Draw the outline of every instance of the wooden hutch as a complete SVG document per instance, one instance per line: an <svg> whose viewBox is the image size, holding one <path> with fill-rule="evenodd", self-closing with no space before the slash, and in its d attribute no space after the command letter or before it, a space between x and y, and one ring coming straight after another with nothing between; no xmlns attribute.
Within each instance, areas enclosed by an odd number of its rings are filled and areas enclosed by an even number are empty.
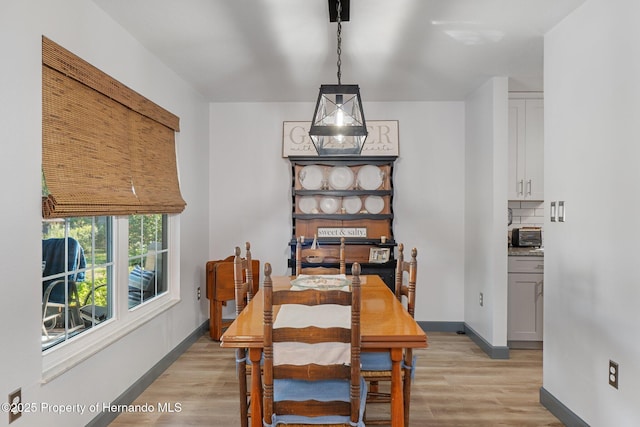
<svg viewBox="0 0 640 427"><path fill-rule="evenodd" d="M340 238L345 236L347 271L349 275L352 262L360 262L363 274L378 274L393 291L394 287L395 265L395 241L393 231L393 170L396 157L369 156L311 157L289 157L292 174L291 194L292 198L292 233L289 264L292 274L296 274L295 252L297 239L303 237L302 256L303 266L338 266ZM304 252L309 250L317 235L317 249L321 254L321 261L308 262Z"/></svg>

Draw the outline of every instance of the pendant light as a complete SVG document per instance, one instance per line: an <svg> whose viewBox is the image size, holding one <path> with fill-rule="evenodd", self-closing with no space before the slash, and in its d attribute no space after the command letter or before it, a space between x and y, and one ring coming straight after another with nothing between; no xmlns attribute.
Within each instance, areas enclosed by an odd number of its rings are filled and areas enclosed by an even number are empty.
<svg viewBox="0 0 640 427"><path fill-rule="evenodd" d="M309 133L309 134L319 156L360 155L367 136L367 129L360 95L359 86L355 84L345 85L341 84L341 65L342 1L337 0L337 73L338 85L325 84L321 85Z"/></svg>

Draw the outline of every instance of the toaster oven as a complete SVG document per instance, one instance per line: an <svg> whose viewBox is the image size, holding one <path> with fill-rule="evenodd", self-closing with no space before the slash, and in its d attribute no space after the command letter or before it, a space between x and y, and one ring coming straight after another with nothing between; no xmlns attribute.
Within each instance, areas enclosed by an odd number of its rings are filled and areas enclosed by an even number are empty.
<svg viewBox="0 0 640 427"><path fill-rule="evenodd" d="M511 241L513 247L541 247L542 243L541 228L537 227L525 227L521 228L512 228L512 237Z"/></svg>

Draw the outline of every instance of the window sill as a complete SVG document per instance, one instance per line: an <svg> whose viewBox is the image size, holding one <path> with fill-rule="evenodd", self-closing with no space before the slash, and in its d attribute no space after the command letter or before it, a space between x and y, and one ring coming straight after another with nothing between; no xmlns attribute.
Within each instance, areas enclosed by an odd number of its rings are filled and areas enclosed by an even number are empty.
<svg viewBox="0 0 640 427"><path fill-rule="evenodd" d="M46 384L67 372L128 334L174 306L180 302L179 298L171 299L168 294L164 299L150 304L146 307L141 307L130 314L131 320L126 321L113 319L104 323L81 335L76 339L72 339L53 348L43 355L43 368L41 384Z"/></svg>

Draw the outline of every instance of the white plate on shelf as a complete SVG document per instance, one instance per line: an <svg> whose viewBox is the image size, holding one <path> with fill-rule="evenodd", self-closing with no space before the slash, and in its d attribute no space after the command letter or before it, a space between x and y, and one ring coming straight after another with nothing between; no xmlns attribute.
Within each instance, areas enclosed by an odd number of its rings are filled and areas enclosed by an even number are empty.
<svg viewBox="0 0 640 427"><path fill-rule="evenodd" d="M350 188L353 184L354 178L354 174L352 170L347 166L338 166L332 168L329 177L329 184L332 189L339 190L345 190Z"/></svg>
<svg viewBox="0 0 640 427"><path fill-rule="evenodd" d="M331 214L336 213L340 207L340 202L339 198L326 196L321 198L320 203L320 208L324 213Z"/></svg>
<svg viewBox="0 0 640 427"><path fill-rule="evenodd" d="M379 196L367 196L364 203L366 211L371 214L379 214L384 209L385 203L383 198Z"/></svg>
<svg viewBox="0 0 640 427"><path fill-rule="evenodd" d="M306 214L310 214L316 212L318 206L316 198L312 196L304 196L299 199L298 204L300 211Z"/></svg>
<svg viewBox="0 0 640 427"><path fill-rule="evenodd" d="M323 168L317 165L307 165L301 169L298 176L300 183L304 189L311 190L316 190L321 188L324 176Z"/></svg>
<svg viewBox="0 0 640 427"><path fill-rule="evenodd" d="M355 214L359 213L362 207L362 199L358 196L351 196L347 197L344 197L342 201L342 206L345 210L346 213L351 214Z"/></svg>
<svg viewBox="0 0 640 427"><path fill-rule="evenodd" d="M360 187L364 190L377 190L382 185L383 181L383 175L382 171L378 166L372 165L363 165L359 170L357 175L357 179Z"/></svg>

